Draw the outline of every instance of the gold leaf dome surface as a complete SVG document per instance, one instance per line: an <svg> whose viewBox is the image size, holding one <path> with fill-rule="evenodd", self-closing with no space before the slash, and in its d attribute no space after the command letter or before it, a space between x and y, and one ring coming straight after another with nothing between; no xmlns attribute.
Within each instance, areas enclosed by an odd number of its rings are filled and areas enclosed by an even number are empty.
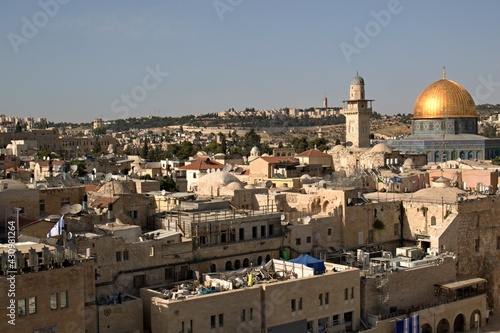
<svg viewBox="0 0 500 333"><path fill-rule="evenodd" d="M476 118L477 116L473 99L466 89L459 84L453 81L444 78L431 84L427 88L422 91L416 100L414 107L414 119L456 118Z"/></svg>

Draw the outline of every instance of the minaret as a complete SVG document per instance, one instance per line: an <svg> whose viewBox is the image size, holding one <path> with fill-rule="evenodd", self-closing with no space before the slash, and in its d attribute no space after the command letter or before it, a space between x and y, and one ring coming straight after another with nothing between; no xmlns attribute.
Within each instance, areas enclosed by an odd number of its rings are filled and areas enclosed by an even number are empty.
<svg viewBox="0 0 500 333"><path fill-rule="evenodd" d="M326 93L323 100L323 108L326 109L328 108L328 101L326 95Z"/></svg>
<svg viewBox="0 0 500 333"><path fill-rule="evenodd" d="M372 111L372 100L366 100L365 98L364 79L356 73L356 74L352 80L350 86L350 99L343 101L344 105L342 112L346 118L346 143L351 142L353 146L361 148L366 148L370 147L370 141L369 137L370 133L370 119Z"/></svg>

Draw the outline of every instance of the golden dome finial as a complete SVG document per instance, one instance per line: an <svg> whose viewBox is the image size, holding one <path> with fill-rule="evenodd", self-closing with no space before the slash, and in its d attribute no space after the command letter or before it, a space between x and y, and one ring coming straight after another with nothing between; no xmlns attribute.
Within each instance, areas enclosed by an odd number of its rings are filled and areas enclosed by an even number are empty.
<svg viewBox="0 0 500 333"><path fill-rule="evenodd" d="M446 80L444 79L446 79L446 68L447 67L443 66L442 79Z"/></svg>

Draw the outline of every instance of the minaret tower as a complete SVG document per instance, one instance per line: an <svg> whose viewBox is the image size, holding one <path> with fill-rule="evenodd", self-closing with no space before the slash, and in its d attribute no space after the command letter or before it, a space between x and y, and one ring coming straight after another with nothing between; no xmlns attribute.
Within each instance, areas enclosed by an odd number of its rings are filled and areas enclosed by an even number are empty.
<svg viewBox="0 0 500 333"><path fill-rule="evenodd" d="M356 73L356 74L352 80L350 86L350 99L342 101L344 105L342 111L346 119L346 143L351 142L353 146L361 148L366 148L370 147L370 141L369 137L370 133L370 119L372 111L372 100L365 99L364 79Z"/></svg>

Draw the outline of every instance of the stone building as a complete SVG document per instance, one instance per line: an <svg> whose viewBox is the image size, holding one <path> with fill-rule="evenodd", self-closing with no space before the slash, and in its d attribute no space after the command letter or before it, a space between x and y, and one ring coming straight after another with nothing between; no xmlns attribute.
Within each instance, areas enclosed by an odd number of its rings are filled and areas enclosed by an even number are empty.
<svg viewBox="0 0 500 333"><path fill-rule="evenodd" d="M345 266L325 263L326 273L313 276L312 269L303 265L274 260L264 266L266 270L286 275L299 276L293 279L263 280L251 286L203 295L182 297L178 299L171 299L160 291L168 290L169 286L146 289L141 290L141 297L149 305L151 332L197 332L263 332L289 333L302 332L324 332L325 328L330 332L355 332L360 326L359 307L360 287L359 270ZM250 274L258 276L258 272L251 268L244 275ZM231 272L216 274L223 279ZM216 279L223 284L225 280ZM191 309L197 309L196 313Z"/></svg>

